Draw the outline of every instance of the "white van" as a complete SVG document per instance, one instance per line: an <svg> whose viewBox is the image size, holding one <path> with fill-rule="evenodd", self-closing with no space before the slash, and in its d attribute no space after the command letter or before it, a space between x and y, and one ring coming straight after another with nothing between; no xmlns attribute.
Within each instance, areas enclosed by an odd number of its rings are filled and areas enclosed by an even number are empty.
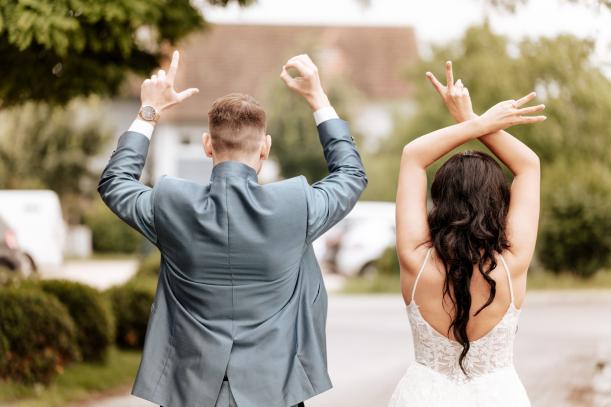
<svg viewBox="0 0 611 407"><path fill-rule="evenodd" d="M66 227L62 214L60 202L56 192L49 190L0 190L0 214L14 231L19 245L32 264L33 269L42 273L59 271L63 262L63 254L66 232Z"/></svg>

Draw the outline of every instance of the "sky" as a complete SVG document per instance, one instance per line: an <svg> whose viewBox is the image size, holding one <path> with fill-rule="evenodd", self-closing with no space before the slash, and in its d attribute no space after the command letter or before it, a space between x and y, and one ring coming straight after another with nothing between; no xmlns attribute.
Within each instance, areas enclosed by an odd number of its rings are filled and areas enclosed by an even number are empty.
<svg viewBox="0 0 611 407"><path fill-rule="evenodd" d="M495 31L517 40L524 37L553 36L563 32L596 40L595 62L599 64L611 64L611 13L608 9L596 6L596 0L584 0L578 5L567 0L530 0L513 14L490 7L484 0L370 0L367 7L362 0L261 0L249 7L241 8L233 4L225 8L209 6L200 0L207 20L214 23L294 24L309 25L374 25L409 26L414 28L419 42L421 52L425 57L431 44L440 43L460 37L467 27L482 22L487 15Z"/></svg>

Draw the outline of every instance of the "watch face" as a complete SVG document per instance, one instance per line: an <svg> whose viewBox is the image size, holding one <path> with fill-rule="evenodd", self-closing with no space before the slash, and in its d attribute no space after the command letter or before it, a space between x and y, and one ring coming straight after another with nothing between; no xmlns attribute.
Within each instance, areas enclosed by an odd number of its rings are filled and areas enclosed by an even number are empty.
<svg viewBox="0 0 611 407"><path fill-rule="evenodd" d="M156 114L156 113L155 109L151 106L143 106L141 110L141 114L144 119L147 120L151 121L155 120Z"/></svg>

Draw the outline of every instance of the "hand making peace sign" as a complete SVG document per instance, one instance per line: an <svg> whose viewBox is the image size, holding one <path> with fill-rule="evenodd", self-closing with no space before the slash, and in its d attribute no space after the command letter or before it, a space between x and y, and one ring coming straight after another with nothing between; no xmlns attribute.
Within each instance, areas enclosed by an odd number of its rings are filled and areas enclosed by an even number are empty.
<svg viewBox="0 0 611 407"><path fill-rule="evenodd" d="M501 102L492 107L481 116L482 121L491 132L500 130L520 124L537 123L545 120L546 116L531 116L531 115L542 111L546 108L543 104L522 108L521 107L536 98L536 92L532 92L527 95L517 100L509 100ZM425 74L444 101L450 113L457 122L461 122L478 117L473 111L469 92L460 79L454 82L452 62L448 61L446 64L446 85L443 85L430 71Z"/></svg>

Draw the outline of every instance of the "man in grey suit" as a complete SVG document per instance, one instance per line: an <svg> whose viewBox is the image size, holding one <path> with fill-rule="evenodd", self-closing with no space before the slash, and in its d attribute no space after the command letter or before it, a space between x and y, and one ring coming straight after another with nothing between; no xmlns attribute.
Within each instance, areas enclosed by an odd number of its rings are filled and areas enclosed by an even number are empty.
<svg viewBox="0 0 611 407"><path fill-rule="evenodd" d="M161 70L143 83L141 92L142 106L139 117L122 137L100 179L98 190L105 203L124 221L139 231L160 250L162 257L158 286L149 321L142 359L132 394L168 407L284 407L296 405L330 388L331 382L327 372L325 330L327 307L327 296L320 270L312 249L312 242L349 213L367 184L365 172L346 123L338 118L322 88L316 67L306 54L294 57L283 67L281 77L288 87L304 97L313 110L329 172L327 178L310 185L303 176L264 185L257 183L257 175L270 151L271 137L266 135L265 112L254 98L238 93L217 99L209 113L209 133L203 135L204 151L212 158L214 166L209 184L203 185L177 178L161 177L152 189L139 181L155 123L164 110L197 92L195 88L176 93L173 86L179 55L175 52L168 72ZM288 67L299 71L297 78L288 74Z"/></svg>

